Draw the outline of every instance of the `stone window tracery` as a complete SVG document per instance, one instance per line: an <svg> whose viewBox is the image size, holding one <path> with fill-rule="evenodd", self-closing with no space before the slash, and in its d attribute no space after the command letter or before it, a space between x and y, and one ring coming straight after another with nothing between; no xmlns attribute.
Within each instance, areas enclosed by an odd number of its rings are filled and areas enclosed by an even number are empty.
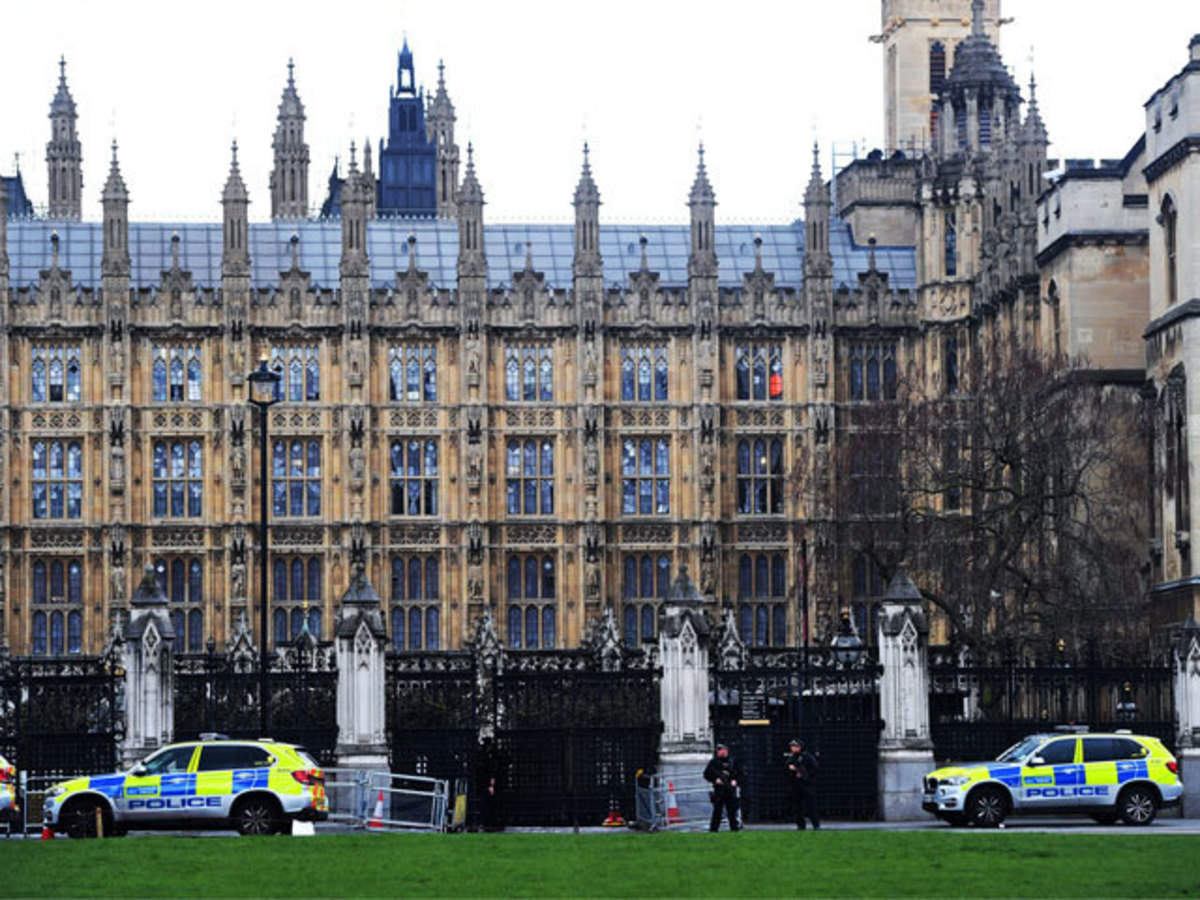
<svg viewBox="0 0 1200 900"><path fill-rule="evenodd" d="M438 514L438 487L439 483L438 442L434 439L413 438L405 440L395 439L390 443L390 514L394 516L433 516Z"/></svg>
<svg viewBox="0 0 1200 900"><path fill-rule="evenodd" d="M153 513L155 517L172 518L194 518L202 516L203 496L203 450L201 440L156 441L153 446Z"/></svg>
<svg viewBox="0 0 1200 900"><path fill-rule="evenodd" d="M668 515L670 511L670 454L669 441L665 438L625 438L622 442L621 469L622 481L622 515Z"/></svg>
<svg viewBox="0 0 1200 900"><path fill-rule="evenodd" d="M511 647L518 649L552 648L556 646L556 570L554 557L550 555L511 555L507 561L508 641Z"/></svg>
<svg viewBox="0 0 1200 900"><path fill-rule="evenodd" d="M440 648L440 569L437 555L401 556L391 557L391 616L390 620L392 645L395 650L435 650Z"/></svg>
<svg viewBox="0 0 1200 900"><path fill-rule="evenodd" d="M32 510L34 519L78 519L82 517L83 462L82 443L77 440L39 441L32 443Z"/></svg>
<svg viewBox="0 0 1200 900"><path fill-rule="evenodd" d="M31 366L31 398L34 403L74 403L81 401L81 374L80 351L77 346L49 346L42 345L33 347Z"/></svg>

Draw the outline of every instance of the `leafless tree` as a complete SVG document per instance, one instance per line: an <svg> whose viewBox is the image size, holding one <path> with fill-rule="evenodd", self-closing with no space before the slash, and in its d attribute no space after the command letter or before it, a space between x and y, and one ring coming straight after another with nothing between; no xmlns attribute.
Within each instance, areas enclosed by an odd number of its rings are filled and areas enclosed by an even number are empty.
<svg viewBox="0 0 1200 900"><path fill-rule="evenodd" d="M829 464L835 474L832 518L842 553L865 555L886 580L901 569L911 576L931 606L948 619L952 638L985 653L1006 651L1041 657L1061 642L1071 652L1092 638L1109 651L1142 642L1148 477L1148 423L1137 387L1104 384L1080 369L1018 347L975 358L960 375L962 390L939 396L914 384L900 384L896 401L842 407ZM811 492L814 475L810 460L801 460L796 489Z"/></svg>

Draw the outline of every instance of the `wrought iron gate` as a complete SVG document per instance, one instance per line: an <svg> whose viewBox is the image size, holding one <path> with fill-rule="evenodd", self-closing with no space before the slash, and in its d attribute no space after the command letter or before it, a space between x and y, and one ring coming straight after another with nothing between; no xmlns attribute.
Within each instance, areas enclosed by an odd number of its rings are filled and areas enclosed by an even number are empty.
<svg viewBox="0 0 1200 900"><path fill-rule="evenodd" d="M22 771L32 775L67 775L111 771L116 768L119 742L124 738L123 673L117 653L112 652L100 657L48 658L14 658L0 654L0 752Z"/></svg>
<svg viewBox="0 0 1200 900"><path fill-rule="evenodd" d="M386 715L393 772L428 776L449 781L470 776L478 737L476 656L467 650L462 652L390 653L387 660L386 689Z"/></svg>
<svg viewBox="0 0 1200 900"><path fill-rule="evenodd" d="M246 647L230 653L218 653L211 637L205 653L175 656L175 736L177 740L195 739L202 732L218 732L241 738L268 737L304 746L325 767L336 764L337 725L336 720L337 671L333 644L320 644L303 632L299 639L269 656L268 688L271 692L268 727L269 735L261 735L259 655Z"/></svg>
<svg viewBox="0 0 1200 900"><path fill-rule="evenodd" d="M990 760L1024 736L1061 725L1085 725L1094 730L1128 729L1160 738L1171 749L1175 742L1174 672L1170 659L1127 662L1101 659L1094 644L1083 659L1069 657L1055 647L1040 660L1009 657L986 664L971 664L963 653L944 648L930 649L930 719L936 757L940 760Z"/></svg>
<svg viewBox="0 0 1200 900"><path fill-rule="evenodd" d="M801 737L821 763L816 786L823 816L847 819L874 819L877 815L878 740L881 727L878 686L882 668L866 656L850 664L838 661L832 649L821 649L749 650L744 657L744 668L715 669L711 674L711 712L716 741L727 744L744 766L747 781L743 791L743 817L750 822L784 821L791 815L790 786L784 762L790 738ZM727 664L732 657L721 654Z"/></svg>
<svg viewBox="0 0 1200 900"><path fill-rule="evenodd" d="M533 825L600 825L615 802L627 819L634 818L637 773L656 766L661 729L658 670L651 668L607 670L593 669L594 655L585 651L514 651L505 655L505 670L495 677L494 699L497 743L506 768L505 809L510 821Z"/></svg>

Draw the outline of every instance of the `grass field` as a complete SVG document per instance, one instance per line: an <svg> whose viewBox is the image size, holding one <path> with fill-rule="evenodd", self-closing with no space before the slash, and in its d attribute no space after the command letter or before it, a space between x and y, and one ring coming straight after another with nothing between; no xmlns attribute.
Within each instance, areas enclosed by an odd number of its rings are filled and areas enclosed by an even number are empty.
<svg viewBox="0 0 1200 900"><path fill-rule="evenodd" d="M313 838L155 838L96 841L0 842L0 897L280 897L515 896L519 897L724 896L1168 897L1200 895L1200 837L1162 834L1126 836L990 833L827 831L673 834L330 835Z"/></svg>

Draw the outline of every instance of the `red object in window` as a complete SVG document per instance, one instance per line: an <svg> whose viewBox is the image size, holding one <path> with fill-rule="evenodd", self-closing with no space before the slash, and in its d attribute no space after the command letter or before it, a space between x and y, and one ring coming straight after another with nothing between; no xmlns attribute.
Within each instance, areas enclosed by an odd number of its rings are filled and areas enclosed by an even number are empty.
<svg viewBox="0 0 1200 900"><path fill-rule="evenodd" d="M782 396L783 390L782 376L779 374L771 374L769 381L769 387L770 397L775 398Z"/></svg>

